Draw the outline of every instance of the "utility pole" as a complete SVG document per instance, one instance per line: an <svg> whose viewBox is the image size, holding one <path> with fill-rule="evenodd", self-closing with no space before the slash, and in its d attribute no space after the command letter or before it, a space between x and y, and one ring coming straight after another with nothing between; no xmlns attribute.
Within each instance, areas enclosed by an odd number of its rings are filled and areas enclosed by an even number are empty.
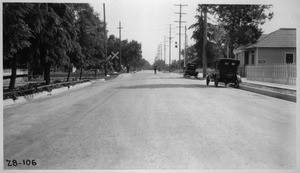
<svg viewBox="0 0 300 173"><path fill-rule="evenodd" d="M187 30L186 25L185 27L185 37L184 50L184 67L186 68L187 63L186 60L187 62L186 58L186 54L187 40L187 32L186 34Z"/></svg>
<svg viewBox="0 0 300 173"><path fill-rule="evenodd" d="M105 3L103 3L103 11L104 21L104 25L105 39L105 56L104 54L105 62L104 68L105 74L106 77L107 75L107 62L105 61L109 61L107 59L107 36L106 23L105 8Z"/></svg>
<svg viewBox="0 0 300 173"><path fill-rule="evenodd" d="M203 75L204 79L206 77L207 65L206 47L207 41L207 10L205 4L203 9L204 17L204 23L203 38L203 55L202 53L203 57Z"/></svg>
<svg viewBox="0 0 300 173"><path fill-rule="evenodd" d="M160 49L161 53L160 51L161 55L160 58L161 56L161 61L163 58L162 53L163 55L162 43L160 43Z"/></svg>
<svg viewBox="0 0 300 173"><path fill-rule="evenodd" d="M187 14L185 13L180 12L182 11L182 6L188 6L186 5L179 4L175 4L175 6L180 6L180 11L179 13L175 13L175 14L179 14L179 21L175 21L175 22L179 22L179 71L181 68L181 23L185 22L187 21L182 21L181 18L182 18L182 14Z"/></svg>
<svg viewBox="0 0 300 173"><path fill-rule="evenodd" d="M171 72L170 64L171 60L171 39L174 37L171 37L171 25L170 23L169 36L169 72Z"/></svg>
<svg viewBox="0 0 300 173"><path fill-rule="evenodd" d="M165 45L166 41L166 36L164 36L164 62L166 65L166 43ZM164 70L165 70L165 69L164 68Z"/></svg>
<svg viewBox="0 0 300 173"><path fill-rule="evenodd" d="M121 29L122 31L123 27L121 27L121 22L119 22L119 28L118 26L119 32L119 43L120 41L119 46L120 46L119 49L120 49L119 52L119 67L120 73L122 68L121 65L121 50L122 46L121 37Z"/></svg>

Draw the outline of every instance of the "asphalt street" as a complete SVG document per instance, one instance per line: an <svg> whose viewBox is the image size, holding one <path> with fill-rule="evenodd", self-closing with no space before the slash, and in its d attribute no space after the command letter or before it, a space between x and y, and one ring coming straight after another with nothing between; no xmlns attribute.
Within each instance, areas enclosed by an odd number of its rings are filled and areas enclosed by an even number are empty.
<svg viewBox="0 0 300 173"><path fill-rule="evenodd" d="M123 74L112 80L104 82L98 82L86 87L12 106L4 107L3 125L4 151L4 169L11 169L285 169L296 168L296 103L270 97L225 86L221 84L216 88L213 84L206 86L204 80L186 79L176 73L161 73L153 74L153 71L143 71L137 73ZM28 159L36 161L36 165L28 165L8 166L9 161L16 160L16 164Z"/></svg>

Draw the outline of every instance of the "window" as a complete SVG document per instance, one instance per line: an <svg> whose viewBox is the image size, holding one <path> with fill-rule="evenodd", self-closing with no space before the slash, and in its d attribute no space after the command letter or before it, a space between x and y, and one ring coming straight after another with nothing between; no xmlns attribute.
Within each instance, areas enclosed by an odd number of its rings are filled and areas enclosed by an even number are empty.
<svg viewBox="0 0 300 173"><path fill-rule="evenodd" d="M294 63L294 53L286 53L285 56L285 63L290 64Z"/></svg>

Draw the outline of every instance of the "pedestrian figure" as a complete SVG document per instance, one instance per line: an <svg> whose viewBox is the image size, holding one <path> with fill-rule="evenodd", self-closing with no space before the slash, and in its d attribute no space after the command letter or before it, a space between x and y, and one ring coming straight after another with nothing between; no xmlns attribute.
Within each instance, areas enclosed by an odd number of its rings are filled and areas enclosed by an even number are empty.
<svg viewBox="0 0 300 173"><path fill-rule="evenodd" d="M154 66L154 74L156 74L157 66Z"/></svg>
<svg viewBox="0 0 300 173"><path fill-rule="evenodd" d="M126 68L127 68L127 73L129 73L129 68L130 68L128 64Z"/></svg>

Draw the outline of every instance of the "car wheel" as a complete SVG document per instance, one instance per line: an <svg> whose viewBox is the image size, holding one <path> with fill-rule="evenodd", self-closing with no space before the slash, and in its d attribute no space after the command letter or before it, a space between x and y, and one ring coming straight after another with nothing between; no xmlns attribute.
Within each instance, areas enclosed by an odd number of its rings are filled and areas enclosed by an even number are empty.
<svg viewBox="0 0 300 173"><path fill-rule="evenodd" d="M208 75L206 78L206 84L208 87L210 80L210 79Z"/></svg>

